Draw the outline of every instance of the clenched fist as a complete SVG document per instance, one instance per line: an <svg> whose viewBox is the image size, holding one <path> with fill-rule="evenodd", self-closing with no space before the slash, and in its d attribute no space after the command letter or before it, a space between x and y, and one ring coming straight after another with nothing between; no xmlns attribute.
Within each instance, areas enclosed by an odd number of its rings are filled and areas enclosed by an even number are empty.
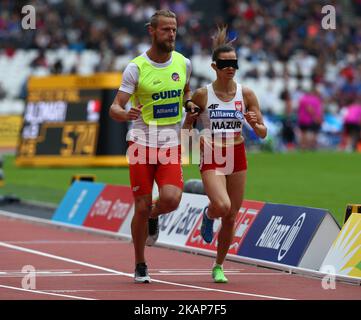
<svg viewBox="0 0 361 320"><path fill-rule="evenodd" d="M142 105L138 105L137 107L131 107L131 108L127 113L127 120L129 121L138 119L139 116L141 112Z"/></svg>
<svg viewBox="0 0 361 320"><path fill-rule="evenodd" d="M252 111L249 111L245 113L245 117L247 121L252 127L258 123L258 119L256 113Z"/></svg>

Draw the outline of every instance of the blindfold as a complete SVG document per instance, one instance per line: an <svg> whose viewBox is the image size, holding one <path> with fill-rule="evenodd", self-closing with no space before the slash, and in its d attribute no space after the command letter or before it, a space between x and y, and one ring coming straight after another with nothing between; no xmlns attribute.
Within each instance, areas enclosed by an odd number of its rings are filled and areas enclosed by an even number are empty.
<svg viewBox="0 0 361 320"><path fill-rule="evenodd" d="M238 69L238 61L234 59L217 59L216 61L216 65L218 69L225 69L223 68L231 67L235 69Z"/></svg>

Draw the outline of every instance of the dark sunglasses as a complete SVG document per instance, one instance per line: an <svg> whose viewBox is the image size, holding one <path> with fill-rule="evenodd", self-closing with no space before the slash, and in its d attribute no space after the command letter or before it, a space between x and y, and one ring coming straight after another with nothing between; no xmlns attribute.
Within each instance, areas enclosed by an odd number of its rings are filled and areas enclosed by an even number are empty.
<svg viewBox="0 0 361 320"><path fill-rule="evenodd" d="M217 59L216 61L216 65L218 69L225 69L223 68L231 67L235 69L238 69L238 61L234 59Z"/></svg>

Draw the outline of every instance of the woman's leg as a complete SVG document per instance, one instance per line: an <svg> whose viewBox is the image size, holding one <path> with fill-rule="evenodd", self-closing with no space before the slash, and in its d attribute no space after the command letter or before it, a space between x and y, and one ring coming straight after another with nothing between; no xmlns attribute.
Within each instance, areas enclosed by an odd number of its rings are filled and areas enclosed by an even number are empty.
<svg viewBox="0 0 361 320"><path fill-rule="evenodd" d="M227 215L230 209L231 205L229 197L227 193L226 180L225 176L217 174L215 170L206 170L201 173L204 187L206 193L210 201L209 205L204 209L201 228L201 235L205 242L210 243L213 241L213 237L214 233L213 229L214 219Z"/></svg>
<svg viewBox="0 0 361 320"><path fill-rule="evenodd" d="M216 264L222 265L228 252L228 251L233 239L235 230L234 229L235 220L243 201L244 192L245 188L246 176L246 170L240 171L227 176L226 187L227 191L231 204L228 214L222 217L222 223L220 231L218 235L218 240L217 253Z"/></svg>
<svg viewBox="0 0 361 320"><path fill-rule="evenodd" d="M216 170L208 170L201 173L204 189L210 201L207 213L208 217L212 219L222 217L228 214L231 207L231 202L227 192L227 184L225 175L216 174Z"/></svg>

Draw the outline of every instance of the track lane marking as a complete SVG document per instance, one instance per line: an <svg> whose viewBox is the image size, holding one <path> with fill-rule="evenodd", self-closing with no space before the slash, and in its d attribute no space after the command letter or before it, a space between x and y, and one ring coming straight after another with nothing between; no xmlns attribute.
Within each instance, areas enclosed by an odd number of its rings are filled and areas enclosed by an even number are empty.
<svg viewBox="0 0 361 320"><path fill-rule="evenodd" d="M29 253L54 259L88 267L127 277L132 278L134 277L133 273L127 273L104 267L80 261L51 254L39 251L18 246L14 245L4 242L0 242L0 246L20 251ZM293 299L266 295L262 295L250 293L226 290L211 288L179 283L160 280L158 279L152 279L152 283L158 283L182 287L197 289L205 291L216 292L230 294L268 299L283 300L295 300Z"/></svg>
<svg viewBox="0 0 361 320"><path fill-rule="evenodd" d="M46 292L37 290L33 290L16 287L3 285L0 285L0 288L2 288L16 290L20 291L29 292L35 294L53 295L54 296L64 297L81 300L95 300L97 299L83 297L68 295L54 293L50 292Z"/></svg>
<svg viewBox="0 0 361 320"><path fill-rule="evenodd" d="M109 276L118 276L118 274L112 273L79 273L61 272L57 273L53 272L46 273L40 272L35 272L36 277L86 277ZM205 276L210 277L210 272L206 273L178 273L174 274L156 273L149 272L149 276ZM240 276L273 276L273 273L238 273L228 272L227 275ZM0 278L22 278L29 273L4 273L0 272ZM286 276L290 274L277 274L277 276Z"/></svg>

